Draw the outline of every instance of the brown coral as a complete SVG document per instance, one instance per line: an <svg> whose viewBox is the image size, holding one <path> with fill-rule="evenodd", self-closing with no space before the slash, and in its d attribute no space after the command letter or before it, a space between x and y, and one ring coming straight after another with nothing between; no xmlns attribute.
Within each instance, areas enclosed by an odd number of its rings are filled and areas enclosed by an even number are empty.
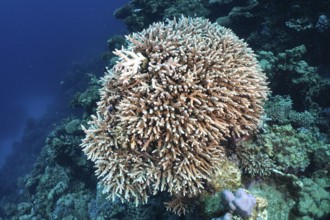
<svg viewBox="0 0 330 220"><path fill-rule="evenodd" d="M96 174L104 188L104 192L114 199L118 197L125 201L134 199L136 203L147 201L149 195L165 190L177 197L198 195L204 188L205 184L219 167L224 154L222 143L230 136L237 137L248 134L256 128L263 110L262 106L267 94L266 78L259 67L252 50L230 30L201 18L182 18L164 23L156 23L143 31L126 37L130 43L128 47L114 52L120 59L113 69L108 71L102 80L103 87L100 91L101 99L98 103L97 113L89 123L89 128L85 129L86 137L82 142L83 151L96 165Z"/></svg>

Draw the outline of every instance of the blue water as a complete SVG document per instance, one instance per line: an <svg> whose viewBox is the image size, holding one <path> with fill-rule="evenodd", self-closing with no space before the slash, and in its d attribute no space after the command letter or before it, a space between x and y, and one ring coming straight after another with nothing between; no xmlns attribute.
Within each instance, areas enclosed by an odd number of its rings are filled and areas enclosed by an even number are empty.
<svg viewBox="0 0 330 220"><path fill-rule="evenodd" d="M10 152L13 141L19 140L21 133L28 118L37 118L43 115L48 104L52 102L61 87L61 83L72 63L81 63L100 55L101 52L106 50L106 40L114 34L122 34L127 32L123 23L113 17L114 10L125 4L129 0L119 0L115 1L105 0L90 1L86 0L75 1L71 0L58 0L54 1L40 0L23 1L19 0L1 0L0 5L0 98L1 102L0 113L0 168L5 158Z"/></svg>

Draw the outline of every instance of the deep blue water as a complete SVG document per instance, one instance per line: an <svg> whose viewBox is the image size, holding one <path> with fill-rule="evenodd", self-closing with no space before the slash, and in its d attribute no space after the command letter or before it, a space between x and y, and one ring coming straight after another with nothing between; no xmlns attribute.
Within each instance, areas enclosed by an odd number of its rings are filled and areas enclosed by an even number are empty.
<svg viewBox="0 0 330 220"><path fill-rule="evenodd" d="M19 139L25 124L28 118L38 118L44 113L48 104L52 102L60 88L66 73L73 63L81 63L100 55L101 52L106 50L106 40L114 34L122 34L127 32L123 23L113 17L114 10L128 2L128 0L100 0L94 1L82 0L78 1L68 0L58 0L54 1L40 0L23 1L19 0L1 0L0 5L0 98L1 102L0 113L0 168L9 152L13 141Z"/></svg>

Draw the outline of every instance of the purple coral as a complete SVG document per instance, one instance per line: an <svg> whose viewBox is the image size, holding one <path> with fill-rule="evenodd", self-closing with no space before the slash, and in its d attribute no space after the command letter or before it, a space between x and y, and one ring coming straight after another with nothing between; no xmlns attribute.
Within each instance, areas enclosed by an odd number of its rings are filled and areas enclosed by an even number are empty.
<svg viewBox="0 0 330 220"><path fill-rule="evenodd" d="M255 205L256 205L256 198L252 195L247 193L241 188L235 192L235 199L233 202L233 203L236 208L236 212L242 217L247 217L251 216L252 213Z"/></svg>
<svg viewBox="0 0 330 220"><path fill-rule="evenodd" d="M222 204L228 208L230 212L235 212L240 216L244 218L251 216L253 212L253 210L256 204L256 198L252 195L247 193L244 189L240 188L234 194L230 191L225 189L222 193Z"/></svg>

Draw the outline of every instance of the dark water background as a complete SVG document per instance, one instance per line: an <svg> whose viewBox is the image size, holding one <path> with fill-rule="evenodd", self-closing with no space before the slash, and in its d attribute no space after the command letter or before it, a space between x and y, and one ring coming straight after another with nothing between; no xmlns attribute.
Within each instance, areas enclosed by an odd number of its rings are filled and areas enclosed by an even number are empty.
<svg viewBox="0 0 330 220"><path fill-rule="evenodd" d="M126 32L124 24L113 17L113 11L128 2L128 0L121 0L117 1L107 0L90 1L86 0L75 1L71 0L59 0L55 1L35 0L28 1L14 0L1 0L0 5L0 98L1 102L0 109L0 167L4 164L5 158L11 151L13 141L19 140L28 118L38 118L44 114L49 104L53 102L56 95L63 84L67 70L77 63L83 63L94 57L99 56L101 52L106 50L106 42L109 37L115 34L122 34Z"/></svg>

